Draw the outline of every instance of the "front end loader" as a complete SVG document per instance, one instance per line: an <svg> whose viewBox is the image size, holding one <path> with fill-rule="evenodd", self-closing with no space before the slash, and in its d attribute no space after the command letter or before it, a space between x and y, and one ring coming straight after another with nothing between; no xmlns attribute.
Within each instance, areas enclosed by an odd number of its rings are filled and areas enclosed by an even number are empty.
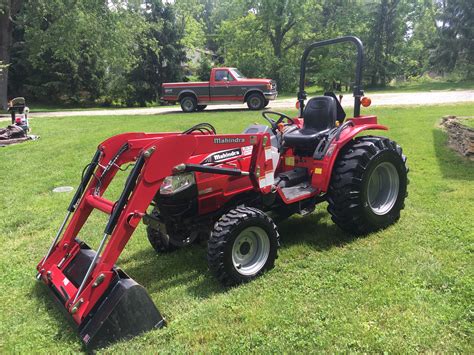
<svg viewBox="0 0 474 355"><path fill-rule="evenodd" d="M375 136L359 136L365 130L386 130L386 126L378 125L376 116L361 116L360 109L363 93L361 88L363 48L359 39L350 36L312 44L302 56L298 116L293 118L281 113L268 111L261 113L269 125L252 124L239 134L218 134L210 123L199 124L183 132L151 133L125 133L110 138L100 144L90 163L84 169L81 182L68 208L67 213L48 251L37 267L37 278L45 284L76 326L83 343L89 348L104 346L116 340L132 337L148 330L164 326L165 321L154 305L146 290L115 265L118 258L141 220L147 225L147 236L153 248L159 253L170 252L199 240L206 240L209 269L222 284L229 286L251 281L274 266L280 241L277 223L296 213L304 215L312 212L319 203L326 202L333 221L346 232L361 235L388 227L397 221L403 208L408 185L406 158L397 144L387 138ZM334 93L329 93L306 101L304 87L306 62L310 51L315 48L341 42L352 42L358 51L354 92L354 117L348 119ZM97 251L91 250L80 231L94 208L110 216ZM115 201L106 200L104 193L122 166L133 165L119 198Z"/></svg>

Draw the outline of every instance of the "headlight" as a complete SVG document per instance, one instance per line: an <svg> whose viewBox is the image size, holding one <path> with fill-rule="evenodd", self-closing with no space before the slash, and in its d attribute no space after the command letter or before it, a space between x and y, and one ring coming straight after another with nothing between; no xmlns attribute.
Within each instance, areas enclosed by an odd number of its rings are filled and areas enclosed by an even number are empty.
<svg viewBox="0 0 474 355"><path fill-rule="evenodd" d="M160 187L160 194L165 195L171 195L175 193L179 192L195 184L195 178L193 173L182 173L175 175L169 176L164 179L162 184Z"/></svg>

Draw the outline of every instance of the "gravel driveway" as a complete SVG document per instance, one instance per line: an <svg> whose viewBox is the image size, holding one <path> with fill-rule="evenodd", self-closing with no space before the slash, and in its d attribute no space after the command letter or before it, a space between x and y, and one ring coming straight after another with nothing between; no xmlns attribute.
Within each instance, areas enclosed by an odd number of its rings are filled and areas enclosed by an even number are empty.
<svg viewBox="0 0 474 355"><path fill-rule="evenodd" d="M379 106L394 105L398 106L413 105L447 104L451 103L470 102L474 102L474 90L457 90L455 91L434 91L426 92L396 93L376 94L368 95L372 100L372 106ZM119 109L87 110L52 112L46 112L30 113L29 118L42 117L63 117L86 116L125 115L152 115L175 112L177 113L182 112L178 104L174 106L164 106L149 108L123 108ZM295 108L296 98L289 99L278 99L270 103L268 109L272 109ZM242 105L215 105L209 106L205 111L220 110L224 109L228 110L232 109L239 110L247 108L246 103ZM349 107L353 106L353 100L351 95L345 95L342 102L344 107ZM9 115L0 115L0 121L5 121L9 120Z"/></svg>

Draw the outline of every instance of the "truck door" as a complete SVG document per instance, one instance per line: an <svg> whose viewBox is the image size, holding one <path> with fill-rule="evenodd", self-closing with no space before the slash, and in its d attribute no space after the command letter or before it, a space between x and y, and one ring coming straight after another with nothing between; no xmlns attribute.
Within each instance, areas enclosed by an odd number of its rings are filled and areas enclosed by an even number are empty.
<svg viewBox="0 0 474 355"><path fill-rule="evenodd" d="M210 85L210 91L211 101L226 101L230 100L232 101L237 100L238 91L239 89L237 85L236 81L231 74L227 69L218 69L214 71L214 78L211 78Z"/></svg>

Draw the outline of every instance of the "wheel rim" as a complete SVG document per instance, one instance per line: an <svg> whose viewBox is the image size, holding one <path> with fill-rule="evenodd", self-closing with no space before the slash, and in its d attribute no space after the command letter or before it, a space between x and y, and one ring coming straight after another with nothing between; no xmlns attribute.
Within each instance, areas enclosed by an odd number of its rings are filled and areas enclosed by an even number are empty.
<svg viewBox="0 0 474 355"><path fill-rule="evenodd" d="M193 109L193 105L194 106L192 101L188 99L185 99L183 103L183 107L184 107L186 111L191 111Z"/></svg>
<svg viewBox="0 0 474 355"><path fill-rule="evenodd" d="M252 97L250 100L250 104L252 107L253 108L258 108L260 105L260 99L257 97Z"/></svg>
<svg viewBox="0 0 474 355"><path fill-rule="evenodd" d="M255 227L249 227L243 230L237 237L234 242L232 250L232 257L233 265L240 274L245 275L253 275L259 272L264 266L268 258L270 251L270 241L268 235L262 228L253 226Z"/></svg>
<svg viewBox="0 0 474 355"><path fill-rule="evenodd" d="M387 162L383 162L377 166L372 172L370 176L367 191L367 197L369 206L373 212L378 215L384 215L390 211L397 201L399 189L399 176L394 164Z"/></svg>

